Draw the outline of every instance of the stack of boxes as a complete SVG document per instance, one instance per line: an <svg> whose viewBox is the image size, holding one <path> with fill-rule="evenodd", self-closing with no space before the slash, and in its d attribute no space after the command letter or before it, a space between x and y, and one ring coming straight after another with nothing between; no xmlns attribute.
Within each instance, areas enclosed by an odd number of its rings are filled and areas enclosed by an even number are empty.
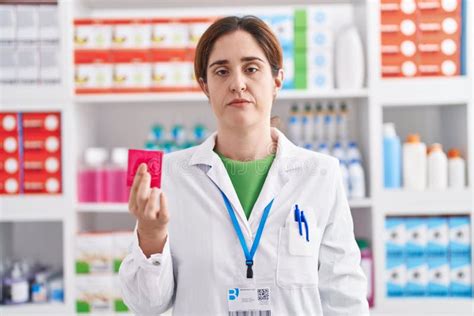
<svg viewBox="0 0 474 316"><path fill-rule="evenodd" d="M461 16L462 8L462 0L406 0L402 1L396 0L383 0L381 4L381 43L382 77L445 76L453 76L461 74L461 54L462 20Z"/></svg>
<svg viewBox="0 0 474 316"><path fill-rule="evenodd" d="M2 144L0 148L0 194L54 194L61 193L61 136L60 113L0 113L0 140Z"/></svg>
<svg viewBox="0 0 474 316"><path fill-rule="evenodd" d="M471 251L470 220L468 216L453 216L451 217L409 217L405 218L395 217L387 218L385 224L386 248L386 284L388 297L417 297L421 296L438 297L472 297L471 264Z"/></svg>
<svg viewBox="0 0 474 316"><path fill-rule="evenodd" d="M57 6L52 4L32 5L6 5L0 4L0 24L1 28L0 37L0 84L57 84L60 82L59 49L59 34L58 11Z"/></svg>
<svg viewBox="0 0 474 316"><path fill-rule="evenodd" d="M107 233L82 233L77 236L76 241L76 272L77 276L76 280L76 313L87 313L104 312L108 313L119 312L127 312L128 308L124 303L122 299L120 281L117 274L119 270L121 262L125 258L129 251L133 236L133 232L111 232Z"/></svg>
<svg viewBox="0 0 474 316"><path fill-rule="evenodd" d="M308 29L307 18L307 11L303 9L296 9L295 12L295 21L294 25L295 29L294 31L295 35L294 65L294 89L308 89L308 68L307 53L307 33Z"/></svg>

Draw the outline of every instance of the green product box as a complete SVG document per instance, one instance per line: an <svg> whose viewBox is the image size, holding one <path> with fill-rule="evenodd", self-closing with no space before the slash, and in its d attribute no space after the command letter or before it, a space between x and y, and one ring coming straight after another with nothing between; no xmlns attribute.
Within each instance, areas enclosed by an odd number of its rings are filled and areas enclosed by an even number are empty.
<svg viewBox="0 0 474 316"><path fill-rule="evenodd" d="M307 28L307 13L305 9L296 9L294 13L294 23L295 31L299 29L303 29L306 30Z"/></svg>

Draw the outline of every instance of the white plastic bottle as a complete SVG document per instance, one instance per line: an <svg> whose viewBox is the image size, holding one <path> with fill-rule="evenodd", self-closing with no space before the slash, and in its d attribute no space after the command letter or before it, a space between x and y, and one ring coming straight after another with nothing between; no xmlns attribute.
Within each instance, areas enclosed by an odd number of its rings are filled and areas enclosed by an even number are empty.
<svg viewBox="0 0 474 316"><path fill-rule="evenodd" d="M317 103L316 108L316 112L314 116L314 137L316 141L318 143L323 141L325 137L324 132L324 114L323 107L321 103Z"/></svg>
<svg viewBox="0 0 474 316"><path fill-rule="evenodd" d="M360 160L354 159L350 162L349 167L350 189L350 198L363 198L366 196L365 191L365 174Z"/></svg>
<svg viewBox="0 0 474 316"><path fill-rule="evenodd" d="M336 86L340 89L358 89L362 88L364 81L364 71L365 67L364 62L364 55L362 42L357 29L354 25L350 25L350 26L343 28L338 35L336 41L336 50L335 54L336 70Z"/></svg>
<svg viewBox="0 0 474 316"><path fill-rule="evenodd" d="M446 155L442 149L442 144L436 143L429 147L428 162L428 188L435 190L443 190L447 189L448 175L448 164Z"/></svg>
<svg viewBox="0 0 474 316"><path fill-rule="evenodd" d="M325 117L325 128L326 140L329 146L330 146L335 142L336 138L336 115L334 105L333 103L329 103Z"/></svg>
<svg viewBox="0 0 474 316"><path fill-rule="evenodd" d="M299 146L302 143L301 138L302 131L301 124L301 118L299 113L299 109L297 103L292 106L288 125L288 135L291 141L295 143L295 144Z"/></svg>
<svg viewBox="0 0 474 316"><path fill-rule="evenodd" d="M456 189L460 189L465 188L466 182L466 171L465 162L463 158L462 158L458 149L452 148L454 149L449 150L448 155L448 184L449 188Z"/></svg>
<svg viewBox="0 0 474 316"><path fill-rule="evenodd" d="M349 142L347 150L347 161L358 160L362 161L362 156L358 147L357 143L354 141L350 142Z"/></svg>
<svg viewBox="0 0 474 316"><path fill-rule="evenodd" d="M340 142L336 142L333 147L332 149L332 153L331 153L333 157L337 158L340 162L345 163L346 161L346 155L345 151Z"/></svg>
<svg viewBox="0 0 474 316"><path fill-rule="evenodd" d="M325 143L320 143L317 150L319 153L327 155L330 155L330 152L327 144Z"/></svg>
<svg viewBox="0 0 474 316"><path fill-rule="evenodd" d="M420 138L418 134L411 134L407 136L406 141L403 145L403 159L402 163L403 175L403 188L410 190L426 190L427 172L427 166L426 145L420 141Z"/></svg>
<svg viewBox="0 0 474 316"><path fill-rule="evenodd" d="M347 140L347 119L348 113L347 104L343 101L340 105L336 120L337 132L337 136L339 140L344 144Z"/></svg>
<svg viewBox="0 0 474 316"><path fill-rule="evenodd" d="M314 120L312 111L311 106L308 102L304 109L304 113L302 117L302 126L303 140L304 144L312 144L313 142L314 128Z"/></svg>
<svg viewBox="0 0 474 316"><path fill-rule="evenodd" d="M350 190L350 185L349 172L346 163L342 161L340 161L340 165L343 182L345 193L347 198L350 198L351 193Z"/></svg>

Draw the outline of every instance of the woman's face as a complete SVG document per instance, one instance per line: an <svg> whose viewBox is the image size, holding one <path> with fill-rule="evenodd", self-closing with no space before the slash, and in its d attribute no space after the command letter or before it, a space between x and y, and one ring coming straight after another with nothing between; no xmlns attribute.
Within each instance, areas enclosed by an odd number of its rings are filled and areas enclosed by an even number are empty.
<svg viewBox="0 0 474 316"><path fill-rule="evenodd" d="M283 71L279 70L278 75L273 77L270 64L261 48L253 37L245 31L239 30L223 36L216 41L209 57L207 72L207 83L200 79L200 85L208 97L219 125L234 128L247 128L262 124L270 124L271 107L277 92L282 87Z"/></svg>

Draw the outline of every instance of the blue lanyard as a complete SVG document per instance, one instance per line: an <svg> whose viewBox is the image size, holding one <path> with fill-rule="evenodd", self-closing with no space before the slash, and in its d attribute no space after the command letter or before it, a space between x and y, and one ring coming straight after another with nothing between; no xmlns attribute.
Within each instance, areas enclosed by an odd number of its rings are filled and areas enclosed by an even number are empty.
<svg viewBox="0 0 474 316"><path fill-rule="evenodd" d="M253 272L252 268L253 264L253 259L260 241L263 230L269 213L273 203L274 199L273 198L265 208L258 228L257 233L250 252L249 251L241 229L239 225L235 214L233 210L230 202L226 196L221 190L222 195L227 209L235 230L238 237L246 259L247 271L247 278L253 278Z"/></svg>

